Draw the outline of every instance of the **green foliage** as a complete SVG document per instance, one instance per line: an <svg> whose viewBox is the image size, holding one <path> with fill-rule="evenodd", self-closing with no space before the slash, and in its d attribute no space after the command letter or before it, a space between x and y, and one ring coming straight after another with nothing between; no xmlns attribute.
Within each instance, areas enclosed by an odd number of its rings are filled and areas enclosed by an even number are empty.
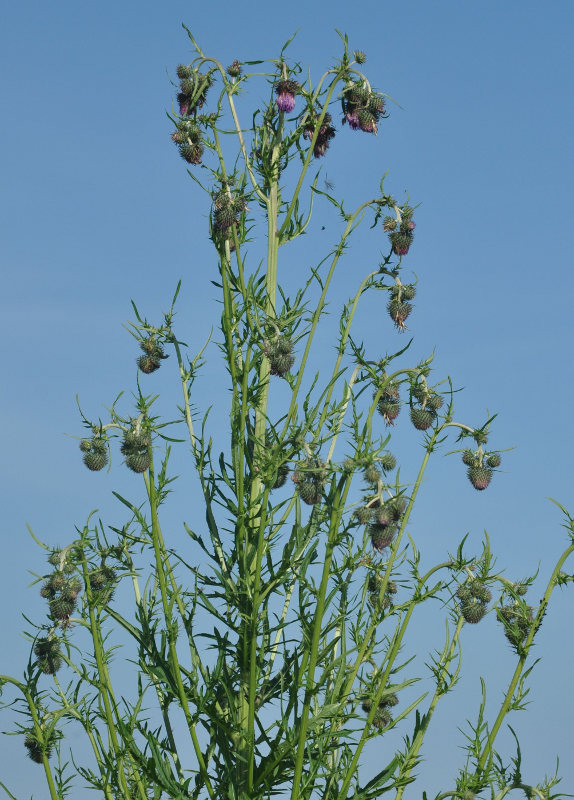
<svg viewBox="0 0 574 800"><path fill-rule="evenodd" d="M106 800L208 798L243 800L290 794L291 800L372 800L387 792L399 800L414 780L438 702L458 684L464 635L488 613L496 591L496 615L518 659L495 721L487 722L485 683L477 718L466 735L466 759L458 775L445 776L444 797L472 798L520 787L527 796L550 798L556 777L535 787L523 783L520 754L507 763L496 749L496 737L508 714L524 707L529 652L554 587L572 580L561 568L574 548L572 542L560 559L538 609L522 598L531 580L513 584L495 572L488 538L480 555L465 555L464 545L421 575L416 526L411 531L411 517L431 456L453 430L473 443L461 456L473 487L485 490L501 462L498 451L484 451L493 417L478 429L456 421L451 382L431 381L432 358L407 365L409 345L386 355L352 339L351 330L361 297L372 291L386 292L388 314L400 332L414 310L415 284L402 278L415 227L410 200L400 204L382 189L352 212L308 174L314 159L323 158L336 134L331 111L340 104L349 137L375 132L387 117L384 98L359 69L367 57L357 50L352 58L344 36L342 58L315 83L283 55L270 63L234 61L227 69L202 53L190 34L196 55L190 64L177 66L177 108L172 139L183 159L201 173L208 208L197 213L214 245L222 306L220 346L229 380L229 421L214 420L191 405L204 347L193 356L174 330L176 294L160 325L154 327L136 308L131 330L143 354L137 358L142 386L169 355L177 365L183 400L175 420L164 421L152 413L155 398L138 388L133 411L121 414L118 396L105 423L82 417L88 434L79 441L85 465L94 472L104 468L117 440L126 465L145 489L144 505L117 494L123 519L107 527L91 518L64 549L49 552L50 574L41 577L46 616L31 639L31 658L22 680L1 676L15 691L25 722L20 728L29 757L43 767L51 800L71 794L73 776ZM309 363L337 265L363 221L370 219L387 251L378 265L359 279L340 315L332 363L309 377ZM174 421L184 424L195 478L203 499L202 517L185 524L190 549L176 554L161 524L173 480L169 462L171 447L182 443L165 432ZM339 239L292 296L280 286L282 249L309 229L314 201L331 203L340 222ZM445 628L445 643L427 656L426 673L417 661L401 659L414 619L422 603L431 604ZM404 402L424 452L416 471L387 449ZM251 129L240 123L236 104L252 79L266 85L268 101L254 116ZM92 752L89 760L69 762L63 733L73 726L81 731ZM131 666L130 694L118 689L114 660L120 630L122 657ZM263 269L248 272L245 259L252 242L267 239ZM381 761L372 767L365 758L365 744L380 736ZM384 749L394 727L404 734L402 748ZM228 440L219 454L210 432L225 427ZM413 687L430 674L431 691L419 693ZM115 600L133 592L133 609Z"/></svg>

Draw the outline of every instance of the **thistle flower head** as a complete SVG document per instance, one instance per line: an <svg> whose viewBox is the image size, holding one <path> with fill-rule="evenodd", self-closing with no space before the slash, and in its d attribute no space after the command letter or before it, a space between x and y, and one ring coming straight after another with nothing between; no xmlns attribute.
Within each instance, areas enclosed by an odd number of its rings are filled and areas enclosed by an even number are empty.
<svg viewBox="0 0 574 800"><path fill-rule="evenodd" d="M299 90L300 86L296 81L290 80L282 80L275 84L276 100L278 110L284 113L291 113L295 107L295 96Z"/></svg>

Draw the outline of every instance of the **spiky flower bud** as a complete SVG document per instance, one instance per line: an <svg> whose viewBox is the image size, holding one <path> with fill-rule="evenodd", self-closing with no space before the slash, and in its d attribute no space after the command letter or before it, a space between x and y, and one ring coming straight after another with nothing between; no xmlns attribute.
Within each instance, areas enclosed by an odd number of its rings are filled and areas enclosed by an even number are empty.
<svg viewBox="0 0 574 800"><path fill-rule="evenodd" d="M37 640L34 648L34 652L38 660L38 665L44 674L54 674L59 670L62 665L63 661L60 648L61 640L57 637L48 638L48 636Z"/></svg>
<svg viewBox="0 0 574 800"><path fill-rule="evenodd" d="M533 620L533 608L522 603L523 604L508 605L500 607L497 611L497 618L503 623L506 637L512 646L519 651L529 634Z"/></svg>
<svg viewBox="0 0 574 800"><path fill-rule="evenodd" d="M443 406L444 400L442 396L435 393L431 393L426 400L426 406L432 410L436 412Z"/></svg>
<svg viewBox="0 0 574 800"><path fill-rule="evenodd" d="M393 232L396 228L398 223L396 218L389 216L385 216L383 220L383 230L386 232Z"/></svg>
<svg viewBox="0 0 574 800"><path fill-rule="evenodd" d="M359 50L355 50L353 54L355 61L359 64L364 64L366 61L366 55L363 51Z"/></svg>
<svg viewBox="0 0 574 800"><path fill-rule="evenodd" d="M137 363L140 370L145 374L150 374L154 372L159 369L161 365L160 361L152 356L148 355L142 355L137 359Z"/></svg>
<svg viewBox="0 0 574 800"><path fill-rule="evenodd" d="M79 446L80 450L84 453L90 452L91 448L91 441L87 439L82 439L80 442Z"/></svg>
<svg viewBox="0 0 574 800"><path fill-rule="evenodd" d="M371 539L371 543L374 550L381 552L386 548L390 546L395 537L397 530L395 526L381 526L373 523L369 527L369 531Z"/></svg>
<svg viewBox="0 0 574 800"><path fill-rule="evenodd" d="M367 524L370 522L372 515L372 509L366 506L358 507L354 512L354 516L360 524Z"/></svg>
<svg viewBox="0 0 574 800"><path fill-rule="evenodd" d="M142 473L149 469L151 462L151 454L149 450L146 450L142 452L134 452L127 455L125 462L129 469L136 473Z"/></svg>
<svg viewBox="0 0 574 800"><path fill-rule="evenodd" d="M277 95L276 101L279 111L286 113L291 113L295 107L295 96L299 90L300 86L296 81L290 80L280 80L275 86L275 91Z"/></svg>
<svg viewBox="0 0 574 800"><path fill-rule="evenodd" d="M363 476L365 480L368 484L376 486L381 478L381 473L375 464L370 464L364 471Z"/></svg>
<svg viewBox="0 0 574 800"><path fill-rule="evenodd" d="M467 475L471 483L476 490L481 491L487 488L490 483L492 476L492 471L490 468L482 466L468 466Z"/></svg>
<svg viewBox="0 0 574 800"><path fill-rule="evenodd" d="M418 430L425 431L433 425L436 419L436 413L432 410L428 408L424 409L411 407L410 412L410 417L414 427Z"/></svg>
<svg viewBox="0 0 574 800"><path fill-rule="evenodd" d="M237 78L241 75L242 69L240 62L236 58L232 63L232 64L227 67L226 71L229 76L233 78Z"/></svg>
<svg viewBox="0 0 574 800"><path fill-rule="evenodd" d="M276 478L272 486L272 489L280 488L286 484L287 478L289 474L290 470L289 466L286 464L281 464L277 470Z"/></svg>
<svg viewBox="0 0 574 800"><path fill-rule="evenodd" d="M402 256L408 254L411 245L414 237L412 232L400 230L389 233L389 236L393 251L395 255Z"/></svg>
<svg viewBox="0 0 574 800"><path fill-rule="evenodd" d="M470 602L461 604L461 613L467 623L476 624L482 620L488 610L482 602Z"/></svg>
<svg viewBox="0 0 574 800"><path fill-rule="evenodd" d="M270 364L270 373L283 378L290 370L294 363L295 359L293 353L293 344L288 336L280 335L274 339L265 341L263 347L263 352L268 359Z"/></svg>
<svg viewBox="0 0 574 800"><path fill-rule="evenodd" d="M411 313L414 307L408 302L404 302L396 298L391 298L387 307L389 315L395 324L398 330L402 331L406 330L405 321Z"/></svg>
<svg viewBox="0 0 574 800"><path fill-rule="evenodd" d="M500 466L501 462L501 456L497 453L492 453L487 457L486 462L487 466L491 468L496 468Z"/></svg>
<svg viewBox="0 0 574 800"><path fill-rule="evenodd" d="M49 608L50 613L56 620L65 620L75 611L76 601L71 599L65 599L62 597L57 597L51 600L50 599Z"/></svg>
<svg viewBox="0 0 574 800"><path fill-rule="evenodd" d="M193 143L191 144L185 143L179 146L179 150L180 156L188 163L195 165L201 165L204 149L201 143Z"/></svg>
<svg viewBox="0 0 574 800"><path fill-rule="evenodd" d="M176 70L177 77L182 81L191 78L193 74L193 69L189 65L179 64Z"/></svg>
<svg viewBox="0 0 574 800"><path fill-rule="evenodd" d="M402 286L402 299L409 301L415 297L416 293L416 287L411 284L406 284Z"/></svg>
<svg viewBox="0 0 574 800"><path fill-rule="evenodd" d="M397 462L395 457L392 453L388 452L382 455L380 459L380 464L381 468L384 472L388 472L392 471L396 468Z"/></svg>
<svg viewBox="0 0 574 800"><path fill-rule="evenodd" d="M108 457L106 452L85 452L83 459L85 466L92 471L100 471L105 467L108 461Z"/></svg>
<svg viewBox="0 0 574 800"><path fill-rule="evenodd" d="M475 465L477 462L477 458L474 452L470 450L465 450L462 455L462 460L465 465L470 467Z"/></svg>
<svg viewBox="0 0 574 800"><path fill-rule="evenodd" d="M36 763L42 764L45 755L47 759L51 757L53 744L52 743L41 745L37 739L34 730L31 730L26 733L24 744L28 752L30 759Z"/></svg>
<svg viewBox="0 0 574 800"><path fill-rule="evenodd" d="M327 475L324 463L317 458L309 458L300 463L292 478L296 486L297 491L302 501L309 505L314 505L321 502L326 479Z"/></svg>
<svg viewBox="0 0 574 800"><path fill-rule="evenodd" d="M490 602L492 598L492 594L490 590L482 583L478 580L473 580L469 582L468 587L471 594L474 598L486 604Z"/></svg>

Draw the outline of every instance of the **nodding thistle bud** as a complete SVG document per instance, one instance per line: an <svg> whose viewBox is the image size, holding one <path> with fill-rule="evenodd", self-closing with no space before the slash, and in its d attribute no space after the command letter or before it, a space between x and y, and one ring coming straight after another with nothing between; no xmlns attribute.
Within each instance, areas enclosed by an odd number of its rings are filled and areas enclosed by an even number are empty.
<svg viewBox="0 0 574 800"><path fill-rule="evenodd" d="M202 160L204 149L201 143L190 144L186 143L179 146L179 150L180 156L188 163L194 165L198 165L202 163Z"/></svg>
<svg viewBox="0 0 574 800"><path fill-rule="evenodd" d="M383 472L388 472L393 471L396 467L397 463L396 459L394 455L390 453L384 453L381 457L379 462Z"/></svg>
<svg viewBox="0 0 574 800"><path fill-rule="evenodd" d="M492 476L492 469L484 466L469 466L467 473L468 478L475 489L479 491L485 490L490 483Z"/></svg>
<svg viewBox="0 0 574 800"><path fill-rule="evenodd" d="M321 502L327 475L324 463L317 458L308 458L299 465L292 478L296 486L297 491L301 499L308 505L314 505Z"/></svg>
<svg viewBox="0 0 574 800"><path fill-rule="evenodd" d="M104 565L91 573L89 577L90 587L93 601L99 605L105 605L109 603L113 596L115 587L114 584L116 577L115 571L109 566Z"/></svg>
<svg viewBox="0 0 574 800"><path fill-rule="evenodd" d="M397 218L389 216L385 216L383 220L383 230L386 232L391 232L395 230L398 224Z"/></svg>
<svg viewBox="0 0 574 800"><path fill-rule="evenodd" d="M66 620L74 612L76 605L76 601L72 599L65 599L62 597L56 597L49 601L49 609L51 616L58 620Z"/></svg>
<svg viewBox="0 0 574 800"><path fill-rule="evenodd" d="M533 620L533 608L522 603L521 604L501 606L497 611L498 620L504 624L506 638L518 653L519 652L530 631Z"/></svg>
<svg viewBox="0 0 574 800"><path fill-rule="evenodd" d="M129 469L137 473L143 473L148 469L151 463L151 437L149 433L136 428L128 430L124 434L124 438L120 449L122 454L126 456L125 462Z"/></svg>
<svg viewBox="0 0 574 800"><path fill-rule="evenodd" d="M85 465L92 471L99 471L103 469L108 462L108 457L106 441L101 437L97 436L89 440L81 440L80 448L84 453L83 460ZM90 446L88 451L86 441Z"/></svg>
<svg viewBox="0 0 574 800"><path fill-rule="evenodd" d="M151 374L161 367L161 360L168 358L169 356L165 355L163 349L158 343L154 336L150 336L139 343L144 354L137 359L137 363L140 370L146 374Z"/></svg>
<svg viewBox="0 0 574 800"><path fill-rule="evenodd" d="M399 702L396 694L390 694L381 699L378 704L377 708L372 721L372 725L380 729L386 728L392 721L392 717L388 709L390 707L396 706ZM373 701L369 698L365 698L362 703L362 710L369 715L373 707Z"/></svg>
<svg viewBox="0 0 574 800"><path fill-rule="evenodd" d="M387 547L389 547L394 539L397 532L395 525L382 526L374 522L369 527L369 531L371 539L371 543L374 550L381 552Z"/></svg>
<svg viewBox="0 0 574 800"><path fill-rule="evenodd" d="M367 84L362 80L349 83L343 92L342 100L344 115L343 122L347 122L353 131L359 129L365 132L377 134L377 122L385 112L384 97L370 90Z"/></svg>
<svg viewBox="0 0 574 800"><path fill-rule="evenodd" d="M364 64L366 61L366 55L363 51L359 50L355 50L353 54L355 61L359 64Z"/></svg>
<svg viewBox="0 0 574 800"><path fill-rule="evenodd" d="M370 464L364 471L363 476L365 480L368 484L376 486L381 478L381 473L375 464Z"/></svg>
<svg viewBox="0 0 574 800"><path fill-rule="evenodd" d="M229 76L233 78L237 78L241 75L242 69L240 62L236 58L232 63L232 64L227 67L226 71Z"/></svg>
<svg viewBox="0 0 574 800"><path fill-rule="evenodd" d="M336 134L335 129L331 124L331 115L327 113L323 116L323 121L319 130L317 136L313 150L313 154L315 158L323 157L329 146L330 140L334 138ZM303 131L303 136L310 141L312 141L317 125L320 114L316 114L313 119L310 119L305 125Z"/></svg>
<svg viewBox="0 0 574 800"><path fill-rule="evenodd" d="M177 77L181 80L185 80L191 78L194 71L189 65L179 64L176 70Z"/></svg>
<svg viewBox="0 0 574 800"><path fill-rule="evenodd" d="M291 113L295 107L295 96L299 90L300 86L296 81L290 80L280 80L275 86L275 91L277 95L276 101L279 111L286 113Z"/></svg>
<svg viewBox="0 0 574 800"><path fill-rule="evenodd" d="M277 470L276 478L271 488L274 489L280 488L284 486L287 480L287 478L290 472L289 466L285 463L280 465Z"/></svg>
<svg viewBox="0 0 574 800"><path fill-rule="evenodd" d="M425 431L433 425L436 419L436 414L432 409L426 408L424 409L411 407L410 412L410 416L413 426L418 430Z"/></svg>
<svg viewBox="0 0 574 800"><path fill-rule="evenodd" d="M487 611L486 605L479 601L470 601L461 605L461 613L466 622L472 624L476 624L483 619Z"/></svg>
<svg viewBox="0 0 574 800"><path fill-rule="evenodd" d="M30 759L36 763L41 764L43 763L44 756L49 759L51 757L55 736L49 737L44 731L44 744L40 744L36 736L35 731L31 729L26 732L24 744L28 752Z"/></svg>
<svg viewBox="0 0 574 800"><path fill-rule="evenodd" d="M289 337L283 335L279 335L274 339L265 341L263 347L263 352L269 361L271 374L276 376L283 377L289 372L294 363L295 359L293 353L293 344Z"/></svg>
<svg viewBox="0 0 574 800"><path fill-rule="evenodd" d="M395 325L401 333L407 329L405 322L408 317L411 313L413 309L412 303L402 301L397 298L391 298L387 307L389 315L395 324Z"/></svg>
<svg viewBox="0 0 574 800"><path fill-rule="evenodd" d="M486 462L487 466L491 468L496 468L500 466L501 462L501 456L497 453L492 453L487 457Z"/></svg>
<svg viewBox="0 0 574 800"><path fill-rule="evenodd" d="M377 409L384 419L387 425L392 425L398 416L400 411L399 392L398 385L394 383L390 383L385 386L382 394L377 403Z"/></svg>
<svg viewBox="0 0 574 800"><path fill-rule="evenodd" d="M129 469L136 473L142 473L149 469L151 462L151 454L148 449L147 451L139 453L132 453L127 456L125 462Z"/></svg>
<svg viewBox="0 0 574 800"><path fill-rule="evenodd" d="M465 465L469 467L474 466L477 462L477 457L474 452L470 450L465 450L462 455L462 460Z"/></svg>
<svg viewBox="0 0 574 800"><path fill-rule="evenodd" d="M412 231L406 231L400 230L391 232L389 236L393 251L395 255L402 256L408 254L411 245L414 237L413 236Z"/></svg>
<svg viewBox="0 0 574 800"><path fill-rule="evenodd" d="M44 674L54 674L59 670L62 665L63 661L60 648L60 639L56 637L49 638L45 637L37 640L33 650L38 660L38 665Z"/></svg>
<svg viewBox="0 0 574 800"><path fill-rule="evenodd" d="M367 506L363 506L358 508L354 512L354 516L357 521L361 524L365 525L369 523L371 519L372 515L372 510Z"/></svg>

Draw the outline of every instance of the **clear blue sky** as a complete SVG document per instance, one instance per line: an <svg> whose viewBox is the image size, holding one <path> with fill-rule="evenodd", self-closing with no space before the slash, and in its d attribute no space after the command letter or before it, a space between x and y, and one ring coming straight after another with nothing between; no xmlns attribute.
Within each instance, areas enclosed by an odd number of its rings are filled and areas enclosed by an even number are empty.
<svg viewBox="0 0 574 800"><path fill-rule="evenodd" d="M419 277L417 304L410 326L417 359L436 347L436 371L466 389L457 402L461 420L480 425L488 409L499 414L492 443L501 448L513 446L488 492L474 493L457 458L434 460L412 528L427 543L426 558L438 561L468 531L477 550L483 529L488 529L499 564L513 580L539 571L544 580L566 543L558 510L546 500L550 494L574 512L572 453L572 354L574 127L572 100L574 5L566 1L424 0L368 0L353 8L347 3L250 3L118 2L83 3L59 1L14 3L4 9L0 46L2 188L0 192L3 356L2 409L3 562L0 601L3 609L1 672L19 674L27 655L19 612L39 620L44 607L36 589L27 589L28 570L43 572L43 557L25 531L26 521L49 544L65 544L92 508L115 509L111 488L134 487L124 469L93 477L82 467L76 442L65 435L82 433L74 397L78 393L87 413L96 418L121 390L135 386L134 342L122 329L133 297L149 319L160 319L180 278L184 281L179 306L180 337L199 347L220 315L212 286L216 266L207 239L207 210L170 141L169 108L174 94L167 75L192 55L182 21L191 28L205 51L225 62L277 56L284 41L300 27L289 54L321 73L341 51L335 28L349 33L351 47L367 52L366 71L374 85L397 100L377 137L354 139L341 131L324 163L331 182L347 198L372 196L382 172L390 170L386 186L398 196L406 188L417 204L417 236L409 264ZM538 638L538 654L545 657L534 673L531 711L511 719L522 738L526 761L525 780L552 772L559 753L566 791L573 791L571 678L574 662L571 632L573 593L557 592ZM492 617L466 635L468 676L425 754L429 791L458 760L456 727L475 712L478 675L494 672L493 699L498 697L513 662ZM39 786L41 770L26 759L21 739L1 739L0 778L20 796L46 796ZM392 351L397 336L372 306L361 330L364 338ZM360 240L345 258L352 288L364 273L369 253ZM216 362L207 371L206 403Z"/></svg>

